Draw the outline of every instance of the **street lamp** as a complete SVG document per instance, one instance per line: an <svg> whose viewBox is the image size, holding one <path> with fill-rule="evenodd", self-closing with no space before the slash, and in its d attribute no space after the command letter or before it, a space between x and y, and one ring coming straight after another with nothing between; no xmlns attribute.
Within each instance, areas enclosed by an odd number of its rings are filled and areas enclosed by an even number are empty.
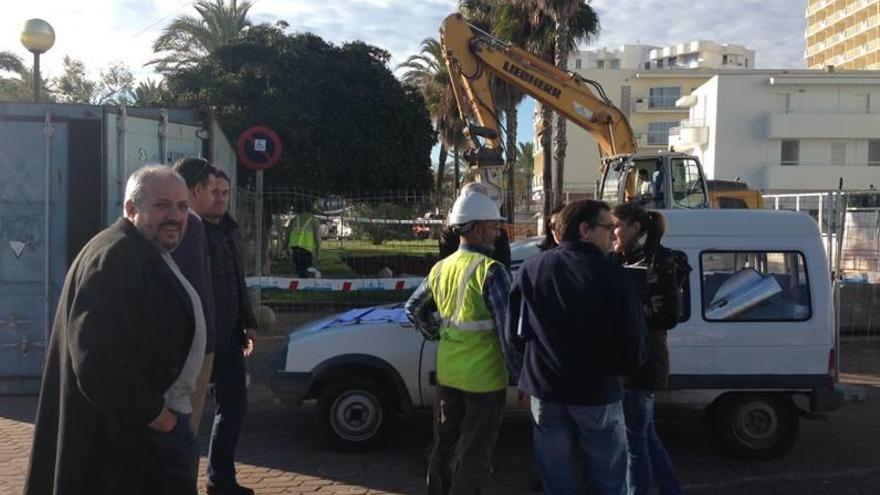
<svg viewBox="0 0 880 495"><path fill-rule="evenodd" d="M34 102L39 103L41 82L39 60L40 54L44 53L50 49L54 44L55 40L55 35L54 30L50 24L44 20L35 18L26 21L20 38L21 42L26 49L34 54L33 84Z"/></svg>

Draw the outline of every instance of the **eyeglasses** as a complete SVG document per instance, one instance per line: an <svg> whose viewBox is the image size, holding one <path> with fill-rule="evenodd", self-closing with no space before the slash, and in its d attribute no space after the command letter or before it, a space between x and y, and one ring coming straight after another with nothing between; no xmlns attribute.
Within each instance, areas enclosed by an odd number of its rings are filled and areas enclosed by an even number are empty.
<svg viewBox="0 0 880 495"><path fill-rule="evenodd" d="M593 225L593 227L601 227L606 229L610 232L611 232L616 228L616 224L613 223L605 224L598 223Z"/></svg>

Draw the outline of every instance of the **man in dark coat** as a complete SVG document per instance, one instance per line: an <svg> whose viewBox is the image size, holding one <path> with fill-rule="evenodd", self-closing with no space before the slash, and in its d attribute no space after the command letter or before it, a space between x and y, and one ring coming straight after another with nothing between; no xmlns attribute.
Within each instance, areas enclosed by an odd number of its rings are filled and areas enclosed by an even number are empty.
<svg viewBox="0 0 880 495"><path fill-rule="evenodd" d="M212 379L216 409L208 454L207 481L207 495L253 495L253 490L238 484L234 463L235 453L247 410L247 398L245 358L253 352L256 324L244 278L245 269L241 235L238 225L228 212L230 185L228 178L222 171L216 170L213 188L214 200L207 210L199 212L205 220L206 235L209 248L214 297L216 341Z"/></svg>
<svg viewBox="0 0 880 495"><path fill-rule="evenodd" d="M523 363L518 383L519 389L530 396L534 426L534 449L543 481L543 492L551 495L576 493L578 484L574 478L575 448L582 451L583 475L589 482L592 494L615 495L625 494L627 469L625 428L621 405L622 377L632 372L643 362L648 345L648 334L635 286L625 270L607 257L614 239L614 222L606 203L582 199L569 204L558 215L559 246L536 255L522 264L511 289L507 330L508 341L517 338L525 340Z"/></svg>
<svg viewBox="0 0 880 495"><path fill-rule="evenodd" d="M64 282L46 358L25 495L196 493L197 445L182 410L171 404L189 401L180 378L201 363L196 341L200 341L204 355L204 321L200 340L192 289L184 285L168 252L174 249L185 231L187 216L187 190L182 180L167 167L155 166L135 171L126 188L125 216L90 240L74 261ZM162 449L176 441L175 454ZM179 483L171 490L169 482Z"/></svg>

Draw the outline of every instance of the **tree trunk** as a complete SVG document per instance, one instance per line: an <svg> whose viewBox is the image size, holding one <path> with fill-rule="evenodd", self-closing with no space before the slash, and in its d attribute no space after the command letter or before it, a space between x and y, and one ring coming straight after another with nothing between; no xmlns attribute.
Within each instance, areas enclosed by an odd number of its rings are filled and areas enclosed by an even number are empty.
<svg viewBox="0 0 880 495"><path fill-rule="evenodd" d="M515 224L516 183L515 176L515 167L517 155L517 144L516 140L517 132L517 110L515 106L511 105L505 110L505 118L507 125L506 142L506 193L505 202L507 205L507 213L508 223Z"/></svg>
<svg viewBox="0 0 880 495"><path fill-rule="evenodd" d="M563 206L564 198L565 160L567 143L566 124L566 119L561 115L557 114L556 119L556 130L554 138L554 155L556 167L555 186L555 207ZM564 22L557 22L556 27L556 38L555 42L556 66L563 71L567 70L568 44L568 25Z"/></svg>
<svg viewBox="0 0 880 495"><path fill-rule="evenodd" d="M443 189L443 181L445 170L445 168L448 152L445 144L441 142L438 159L438 164L436 180L435 193L436 199L435 201L438 208L442 205Z"/></svg>
<svg viewBox="0 0 880 495"><path fill-rule="evenodd" d="M552 162L552 121L554 113L545 105L539 104L542 117L542 128L540 132L540 141L542 149L543 175L543 218L547 219L553 209L554 201Z"/></svg>
<svg viewBox="0 0 880 495"><path fill-rule="evenodd" d="M454 196L457 197L459 193L461 185L460 174L460 154L459 145L455 143L454 148Z"/></svg>

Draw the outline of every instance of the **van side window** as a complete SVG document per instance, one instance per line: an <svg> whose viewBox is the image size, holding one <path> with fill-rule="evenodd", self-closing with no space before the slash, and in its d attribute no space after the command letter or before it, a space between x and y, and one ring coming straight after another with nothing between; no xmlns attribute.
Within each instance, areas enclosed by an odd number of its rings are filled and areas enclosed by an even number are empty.
<svg viewBox="0 0 880 495"><path fill-rule="evenodd" d="M705 251L700 254L700 268L703 316L708 321L803 321L811 318L811 298L804 256L801 252L783 251Z"/></svg>

